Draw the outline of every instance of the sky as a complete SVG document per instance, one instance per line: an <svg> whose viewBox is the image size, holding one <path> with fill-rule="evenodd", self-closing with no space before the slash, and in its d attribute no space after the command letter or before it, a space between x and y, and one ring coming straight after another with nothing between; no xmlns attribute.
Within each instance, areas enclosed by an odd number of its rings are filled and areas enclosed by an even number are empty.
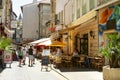
<svg viewBox="0 0 120 80"><path fill-rule="evenodd" d="M33 0L12 0L13 4L13 10L16 14L18 18L19 16L19 15L21 12L21 6L28 4L33 2ZM42 0L38 0L36 1L40 1Z"/></svg>

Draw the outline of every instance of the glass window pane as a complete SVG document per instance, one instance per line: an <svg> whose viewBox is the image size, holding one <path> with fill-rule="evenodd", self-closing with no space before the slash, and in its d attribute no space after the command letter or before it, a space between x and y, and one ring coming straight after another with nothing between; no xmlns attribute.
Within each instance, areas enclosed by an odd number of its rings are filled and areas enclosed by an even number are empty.
<svg viewBox="0 0 120 80"><path fill-rule="evenodd" d="M76 20L75 19L75 10L76 12L75 7L76 7L75 4L75 0L74 0L72 6L72 21Z"/></svg>
<svg viewBox="0 0 120 80"><path fill-rule="evenodd" d="M84 15L87 11L87 0L82 0L82 15Z"/></svg>
<svg viewBox="0 0 120 80"><path fill-rule="evenodd" d="M76 12L77 10L76 15L77 13L77 18L81 17L80 16L80 0L76 0L77 8Z"/></svg>
<svg viewBox="0 0 120 80"><path fill-rule="evenodd" d="M94 9L95 7L95 0L90 0L90 10Z"/></svg>

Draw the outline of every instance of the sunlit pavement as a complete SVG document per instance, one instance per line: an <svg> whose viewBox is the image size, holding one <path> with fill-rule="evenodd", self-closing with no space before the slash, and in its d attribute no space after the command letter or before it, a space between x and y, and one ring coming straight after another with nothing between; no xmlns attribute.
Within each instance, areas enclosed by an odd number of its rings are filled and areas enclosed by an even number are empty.
<svg viewBox="0 0 120 80"><path fill-rule="evenodd" d="M13 62L11 66L11 68L5 68L0 74L0 80L65 80L67 79L63 79L65 78L61 76L53 70L52 71L49 67L48 71L47 71L44 69L43 68L41 72L41 65L39 61L36 61L35 65L32 66L34 67L28 67L28 64L25 65L21 67L18 67L18 62ZM28 63L28 61L25 62ZM10 66L8 65L7 65L8 67Z"/></svg>
<svg viewBox="0 0 120 80"><path fill-rule="evenodd" d="M61 74L67 78L69 80L103 80L103 73L98 71L88 71L90 70L86 71L60 71L59 69L55 69L57 73L58 72L60 74Z"/></svg>
<svg viewBox="0 0 120 80"><path fill-rule="evenodd" d="M10 68L5 68L0 74L0 80L103 80L102 77L102 72L96 71L77 71L79 72L75 71L74 72L72 71L73 72L68 71L70 72L61 71L58 69L52 68L52 69L49 67L47 72L46 69L42 69L42 72L41 70L41 66L40 61L35 60L37 61L36 62L34 66L32 67L28 67L28 61L26 61L27 64L21 67L18 67L18 62L14 62L12 63L12 67ZM7 65L8 67L10 66L8 65Z"/></svg>
<svg viewBox="0 0 120 80"><path fill-rule="evenodd" d="M100 72L95 71L91 72L92 71L88 72L63 72L61 73L69 79L72 80L103 80L102 77L102 73Z"/></svg>

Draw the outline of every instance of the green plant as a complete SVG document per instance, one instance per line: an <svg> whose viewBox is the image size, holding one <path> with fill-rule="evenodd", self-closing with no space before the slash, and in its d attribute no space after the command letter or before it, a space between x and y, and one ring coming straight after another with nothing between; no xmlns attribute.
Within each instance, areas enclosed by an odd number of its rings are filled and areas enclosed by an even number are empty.
<svg viewBox="0 0 120 80"><path fill-rule="evenodd" d="M120 34L116 33L108 33L110 34L106 34L107 36L107 40L106 38L107 41L106 46L102 48L100 48L100 53L102 53L102 55L106 57L108 61L111 68L114 68L119 67L118 63L120 56Z"/></svg>
<svg viewBox="0 0 120 80"><path fill-rule="evenodd" d="M11 51L9 47L10 47L11 43L11 39L7 38L3 36L3 37L0 38L0 49L4 50L11 53Z"/></svg>

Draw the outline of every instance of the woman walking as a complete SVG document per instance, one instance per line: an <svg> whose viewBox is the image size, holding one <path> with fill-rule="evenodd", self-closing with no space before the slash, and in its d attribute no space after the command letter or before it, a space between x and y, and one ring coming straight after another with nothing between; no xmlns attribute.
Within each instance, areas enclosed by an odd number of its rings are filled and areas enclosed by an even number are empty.
<svg viewBox="0 0 120 80"><path fill-rule="evenodd" d="M19 62L19 67L21 67L22 57L23 59L23 54L21 48L21 47L18 48L18 52Z"/></svg>

